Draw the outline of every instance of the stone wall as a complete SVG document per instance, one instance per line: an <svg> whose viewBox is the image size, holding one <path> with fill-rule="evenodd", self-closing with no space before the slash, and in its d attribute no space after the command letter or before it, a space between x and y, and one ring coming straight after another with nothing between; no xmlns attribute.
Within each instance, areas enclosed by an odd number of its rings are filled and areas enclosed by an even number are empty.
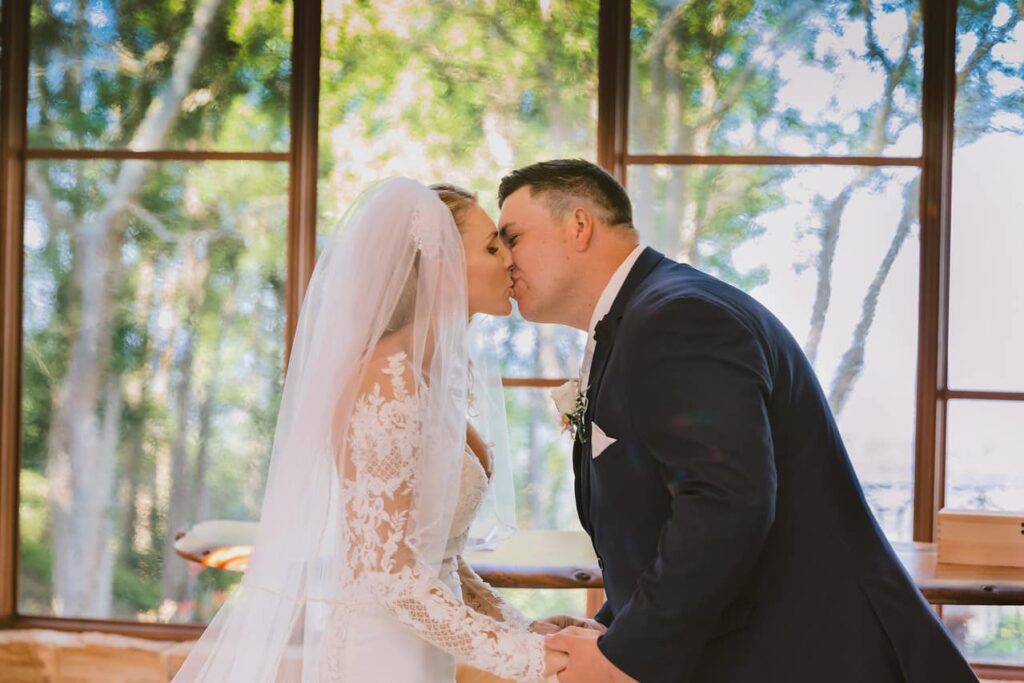
<svg viewBox="0 0 1024 683"><path fill-rule="evenodd" d="M183 662L192 643L154 641L99 633L69 633L41 630L13 629L0 631L0 683L167 683Z"/></svg>
<svg viewBox="0 0 1024 683"><path fill-rule="evenodd" d="M0 683L167 683L182 664L194 642L164 642L89 632L71 633L42 630L0 630ZM458 683L501 683L500 679L467 667L460 667L457 676Z"/></svg>

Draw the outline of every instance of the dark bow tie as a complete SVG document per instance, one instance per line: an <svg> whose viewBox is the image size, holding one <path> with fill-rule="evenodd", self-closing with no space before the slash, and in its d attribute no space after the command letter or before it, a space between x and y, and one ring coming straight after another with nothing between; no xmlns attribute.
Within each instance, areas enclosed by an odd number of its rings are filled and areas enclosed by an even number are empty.
<svg viewBox="0 0 1024 683"><path fill-rule="evenodd" d="M614 336L619 322L619 318L606 315L596 325L594 335L595 342L599 342L606 341Z"/></svg>

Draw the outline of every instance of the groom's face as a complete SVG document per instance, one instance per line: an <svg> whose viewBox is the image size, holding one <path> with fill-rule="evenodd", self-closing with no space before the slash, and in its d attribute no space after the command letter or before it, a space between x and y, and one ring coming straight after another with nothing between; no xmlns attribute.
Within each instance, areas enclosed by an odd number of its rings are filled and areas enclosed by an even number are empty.
<svg viewBox="0 0 1024 683"><path fill-rule="evenodd" d="M560 221L554 217L540 196L532 196L530 186L525 186L509 195L503 203L498 223L499 235L511 252L513 264L513 295L524 318L536 322L566 323L562 311L572 283L566 281L570 270L567 266L568 250L566 221Z"/></svg>

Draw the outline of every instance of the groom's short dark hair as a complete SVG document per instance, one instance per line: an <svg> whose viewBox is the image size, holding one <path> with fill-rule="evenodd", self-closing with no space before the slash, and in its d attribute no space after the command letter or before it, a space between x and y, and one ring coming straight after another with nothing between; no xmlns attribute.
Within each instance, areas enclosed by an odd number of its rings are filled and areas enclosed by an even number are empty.
<svg viewBox="0 0 1024 683"><path fill-rule="evenodd" d="M502 178L498 192L499 208L507 197L523 187L529 187L531 196L542 195L546 205L555 217L561 219L572 209L572 199L585 198L597 206L603 214L599 217L607 224L633 228L631 202L625 190L612 176L599 166L582 159L559 159L535 163L513 171Z"/></svg>

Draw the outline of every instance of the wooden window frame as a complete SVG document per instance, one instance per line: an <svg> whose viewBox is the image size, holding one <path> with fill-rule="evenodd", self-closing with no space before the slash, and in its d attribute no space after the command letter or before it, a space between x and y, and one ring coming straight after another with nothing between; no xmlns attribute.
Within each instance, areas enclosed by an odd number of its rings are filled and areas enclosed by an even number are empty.
<svg viewBox="0 0 1024 683"><path fill-rule="evenodd" d="M88 630L163 640L187 640L197 638L205 628L201 625L152 624L123 620L100 620L18 614L17 607L18 511L21 429L20 425L23 268L23 227L25 194L25 170L28 160L119 160L140 159L160 161L245 161L289 164L287 262L285 301L287 360L303 295L315 265L320 37L322 0L297 0L293 3L292 78L290 85L290 147L288 152L250 152L171 150L136 151L121 149L61 149L29 148L27 141L27 88L31 0L3 0L3 57L0 63L4 107L0 117L0 202L0 282L3 311L0 321L0 628L42 628L66 631Z"/></svg>
<svg viewBox="0 0 1024 683"><path fill-rule="evenodd" d="M318 112L321 0L295 1L290 112L291 140L289 152L226 152L28 149L27 140L27 85L30 0L3 0L2 111L0 115L0 432L0 627L41 628L71 631L91 630L167 640L197 638L204 626L20 615L17 609L18 515L21 427L20 422L25 166L29 159L140 159L198 161L233 160L289 163L289 204L286 300L286 350L290 348L300 305L316 259ZM597 161L624 184L629 166L646 164L687 165L848 165L920 167L921 171L921 223L914 477L914 541L933 542L937 510L942 506L945 484L946 410L949 400L1024 401L1024 392L988 391L948 387L948 346L951 168L954 129L956 0L921 0L924 22L924 67L922 97L923 154L916 157L836 157L832 156L631 154L628 149L628 124L631 5L630 0L601 0L599 8ZM567 378L503 378L505 387L553 387ZM1024 677L1024 667L997 667L1000 674Z"/></svg>

